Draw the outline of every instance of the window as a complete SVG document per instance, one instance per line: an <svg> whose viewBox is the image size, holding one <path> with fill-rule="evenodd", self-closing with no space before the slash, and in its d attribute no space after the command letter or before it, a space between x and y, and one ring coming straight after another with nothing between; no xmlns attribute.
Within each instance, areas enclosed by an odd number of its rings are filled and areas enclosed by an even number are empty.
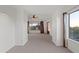
<svg viewBox="0 0 79 59"><path fill-rule="evenodd" d="M30 30L39 30L39 25L40 27L39 23L31 23L29 24Z"/></svg>
<svg viewBox="0 0 79 59"><path fill-rule="evenodd" d="M77 11L70 14L70 21L69 34L69 38L74 40L79 41L79 11Z"/></svg>

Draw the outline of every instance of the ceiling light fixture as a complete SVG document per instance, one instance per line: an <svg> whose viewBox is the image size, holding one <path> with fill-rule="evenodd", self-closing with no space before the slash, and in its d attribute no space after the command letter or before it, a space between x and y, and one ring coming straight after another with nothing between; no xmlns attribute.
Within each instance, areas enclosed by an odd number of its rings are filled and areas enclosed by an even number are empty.
<svg viewBox="0 0 79 59"><path fill-rule="evenodd" d="M37 18L37 16L35 15L33 15L32 18Z"/></svg>

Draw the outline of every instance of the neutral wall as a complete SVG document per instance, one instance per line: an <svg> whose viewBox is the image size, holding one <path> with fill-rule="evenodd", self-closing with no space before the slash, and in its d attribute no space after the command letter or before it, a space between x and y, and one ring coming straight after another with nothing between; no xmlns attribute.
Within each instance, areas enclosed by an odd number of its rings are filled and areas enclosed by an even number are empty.
<svg viewBox="0 0 79 59"><path fill-rule="evenodd" d="M27 15L24 10L24 9L19 6L20 7L16 6L10 6L6 5L2 6L1 4L0 9L0 52L5 52L9 50L11 48L16 45L24 45L28 40L27 27L27 19L28 21Z"/></svg>
<svg viewBox="0 0 79 59"><path fill-rule="evenodd" d="M47 31L47 22L49 22L48 26L49 24L49 28L48 28L50 31L49 35L50 34L52 37L52 19L51 18L49 19L44 21L44 32L46 35Z"/></svg>
<svg viewBox="0 0 79 59"><path fill-rule="evenodd" d="M63 46L63 13L62 12L58 12L57 15L57 46Z"/></svg>
<svg viewBox="0 0 79 59"><path fill-rule="evenodd" d="M53 15L52 20L52 40L55 44L57 46L63 46L63 16L61 11L58 11Z"/></svg>
<svg viewBox="0 0 79 59"><path fill-rule="evenodd" d="M23 27L23 44L26 44L28 41L28 28L27 30L28 24L28 19L26 11L24 9L24 14Z"/></svg>
<svg viewBox="0 0 79 59"><path fill-rule="evenodd" d="M47 21L44 21L44 33L47 34Z"/></svg>
<svg viewBox="0 0 79 59"><path fill-rule="evenodd" d="M15 31L16 29L15 33L16 31L15 37L16 35L16 42L15 40L17 46L18 45L24 45L28 40L27 27L27 21L28 19L26 14L23 8L19 7L17 9L17 16L16 25L15 29L16 27Z"/></svg>
<svg viewBox="0 0 79 59"><path fill-rule="evenodd" d="M79 42L77 41L75 41L71 39L69 39L68 42L68 50L69 48L72 52L79 53Z"/></svg>
<svg viewBox="0 0 79 59"><path fill-rule="evenodd" d="M5 52L11 48L15 45L15 21L16 15L15 12L16 14L16 9L14 7L8 6L0 6L0 52Z"/></svg>
<svg viewBox="0 0 79 59"><path fill-rule="evenodd" d="M57 43L57 23L56 16L55 14L52 18L52 40L56 46Z"/></svg>
<svg viewBox="0 0 79 59"><path fill-rule="evenodd" d="M49 22L50 26L49 24L50 30L50 34L52 37L52 28L53 30L52 25L52 18Z"/></svg>

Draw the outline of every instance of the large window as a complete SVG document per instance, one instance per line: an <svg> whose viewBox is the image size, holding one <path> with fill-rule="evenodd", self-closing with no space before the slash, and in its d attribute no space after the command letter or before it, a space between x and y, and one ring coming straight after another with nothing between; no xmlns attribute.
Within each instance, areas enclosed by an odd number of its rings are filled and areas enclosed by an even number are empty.
<svg viewBox="0 0 79 59"><path fill-rule="evenodd" d="M69 34L69 38L74 40L79 41L79 11L77 11L70 14L70 23Z"/></svg>

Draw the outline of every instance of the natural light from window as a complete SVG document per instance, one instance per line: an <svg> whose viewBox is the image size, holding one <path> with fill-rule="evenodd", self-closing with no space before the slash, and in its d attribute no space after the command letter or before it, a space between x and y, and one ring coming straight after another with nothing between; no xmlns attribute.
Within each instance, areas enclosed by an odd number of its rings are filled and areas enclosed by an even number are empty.
<svg viewBox="0 0 79 59"><path fill-rule="evenodd" d="M73 40L79 41L79 11L77 11L70 14L70 24L69 35L70 39L74 39Z"/></svg>

